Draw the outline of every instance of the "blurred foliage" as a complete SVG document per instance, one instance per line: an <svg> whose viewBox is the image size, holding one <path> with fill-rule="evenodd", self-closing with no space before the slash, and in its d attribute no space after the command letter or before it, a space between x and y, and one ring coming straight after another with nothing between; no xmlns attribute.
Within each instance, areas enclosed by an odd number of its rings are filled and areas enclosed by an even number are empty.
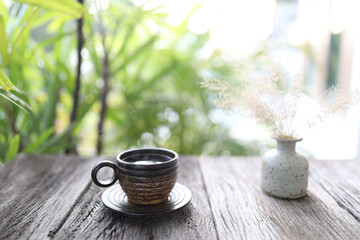
<svg viewBox="0 0 360 240"><path fill-rule="evenodd" d="M120 151L133 147L161 147L170 148L182 154L201 154L216 155L223 154L242 155L257 154L257 147L245 147L229 137L227 128L211 121L209 115L214 108L199 83L204 77L211 76L221 77L231 74L231 68L220 58L218 50L208 52L206 44L209 39L208 34L199 35L189 32L187 19L178 26L170 26L160 8L150 9L145 5L136 5L130 1L111 1L106 10L96 9L93 1L88 1L86 7L93 10L84 14L85 47L82 51L83 62L82 69L82 78L78 117L75 123L69 124L75 76L77 34L76 23L71 16L25 4L13 3L8 7L0 4L0 14L4 15L7 37L12 54L6 73L15 85L26 94L13 93L31 105L32 110L27 113L7 101L0 100L0 161L10 160L19 152L32 153L62 153L68 144L66 136L71 129L75 137L71 144L77 147L79 154L93 155L97 138L96 125L99 117L100 101L100 93L103 86L102 72L103 68L104 48L109 53L110 91L107 98L108 106L105 122L104 145L104 154L114 155ZM2 59L2 66L7 63Z"/></svg>
<svg viewBox="0 0 360 240"><path fill-rule="evenodd" d="M14 63L14 58L21 58L16 50L17 45L24 43L23 38L25 38L25 45L27 36L31 30L31 26L33 21L37 16L39 12L39 7L52 10L56 12L60 12L68 14L74 17L81 17L86 9L80 4L72 0L62 0L61 2L52 0L47 1L41 0L16 0L20 2L30 3L34 6L23 12L17 12L15 19L10 18L10 22L7 26L10 14L3 1L0 1L0 34L1 38L0 45L0 56L1 60L0 71L0 96L16 105L25 111L30 109L29 105L24 102L21 94L17 96L9 92L14 91L18 93L22 93L11 81L4 72L9 72L12 64ZM16 29L9 29L13 26L19 27ZM9 36L6 32L6 27L8 27ZM18 22L18 24L11 22L13 20Z"/></svg>

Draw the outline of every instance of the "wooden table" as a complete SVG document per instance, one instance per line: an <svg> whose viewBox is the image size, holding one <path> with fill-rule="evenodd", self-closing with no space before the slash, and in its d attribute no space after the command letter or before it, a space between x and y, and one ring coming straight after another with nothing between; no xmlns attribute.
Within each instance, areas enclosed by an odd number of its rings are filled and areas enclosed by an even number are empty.
<svg viewBox="0 0 360 240"><path fill-rule="evenodd" d="M223 158L182 156L178 181L186 186L192 191L193 197L191 202L187 207L165 216L149 219L140 219L123 216L106 208L101 201L101 193L105 190L94 185L90 178L90 169L102 158L83 158L72 156L33 156L21 155L15 160L0 168L0 239L158 239L335 239L360 239L360 161L310 161L309 191L307 196L299 200L282 200L269 197L262 192L259 183L261 158L221 157Z"/></svg>

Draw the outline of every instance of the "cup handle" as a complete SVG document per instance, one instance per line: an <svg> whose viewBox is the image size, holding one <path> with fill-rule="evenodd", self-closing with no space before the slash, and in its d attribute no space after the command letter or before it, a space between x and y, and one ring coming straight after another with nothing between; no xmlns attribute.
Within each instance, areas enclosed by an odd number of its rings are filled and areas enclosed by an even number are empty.
<svg viewBox="0 0 360 240"><path fill-rule="evenodd" d="M112 185L116 182L117 178L117 165L115 164L111 161L106 160L96 164L93 168L91 172L91 176L94 183L99 186L102 187L107 187ZM97 174L100 169L104 167L109 167L113 169L114 173L112 179L109 179L105 181L99 181L97 178Z"/></svg>

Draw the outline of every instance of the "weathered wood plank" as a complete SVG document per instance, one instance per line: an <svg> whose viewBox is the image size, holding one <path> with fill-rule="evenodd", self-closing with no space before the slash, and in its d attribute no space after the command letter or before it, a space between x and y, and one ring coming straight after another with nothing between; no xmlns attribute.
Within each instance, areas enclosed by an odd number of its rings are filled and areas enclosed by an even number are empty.
<svg viewBox="0 0 360 240"><path fill-rule="evenodd" d="M312 175L309 185L309 192L307 196L299 200L283 200L270 197L263 193L260 186L260 158L251 158L247 159L233 158L200 158L200 167L203 172L205 185L207 190L217 232L220 239L358 239L360 235L360 224L349 213L339 206L335 200L320 186L312 180L318 177L311 169L310 163L310 170Z"/></svg>
<svg viewBox="0 0 360 240"><path fill-rule="evenodd" d="M0 230L0 239L45 239L54 234L62 225L67 218L77 200L86 189L90 186L90 170L95 161L94 159L86 159L77 157L53 156L36 156L22 155L0 169L0 217L1 221Z"/></svg>
<svg viewBox="0 0 360 240"><path fill-rule="evenodd" d="M312 161L313 167L313 173L312 179L316 182L323 188L327 191L328 194L332 196L339 205L347 211L360 223L360 160L353 160L349 161L345 161Z"/></svg>
<svg viewBox="0 0 360 240"><path fill-rule="evenodd" d="M310 166L310 174L309 195L302 199L289 201L277 199L268 196L261 191L259 182L260 168L260 158L213 158L203 157L198 162L198 157L181 157L179 182L190 188L193 194L191 205L184 209L169 215L152 219L138 219L122 216L107 209L103 205L100 198L103 189L90 184L90 169L98 159L83 159L76 157L52 156L22 156L0 169L0 239L45 239L49 236L58 239L104 239L217 239L359 239L360 233L360 173L356 162L345 161L339 162L325 162L311 161Z"/></svg>
<svg viewBox="0 0 360 240"><path fill-rule="evenodd" d="M216 234L212 217L198 164L197 157L180 157L180 161L178 181L189 188L192 192L193 196L190 204L186 207L171 214L155 218L140 219L123 216L106 208L101 201L101 194L104 190L98 187L93 184L88 191L83 197L61 229L55 236L55 239L216 239Z"/></svg>

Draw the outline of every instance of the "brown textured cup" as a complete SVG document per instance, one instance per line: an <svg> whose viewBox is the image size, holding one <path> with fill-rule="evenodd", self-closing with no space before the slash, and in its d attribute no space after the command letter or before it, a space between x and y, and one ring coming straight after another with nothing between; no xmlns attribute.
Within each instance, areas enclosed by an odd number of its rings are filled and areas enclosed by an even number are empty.
<svg viewBox="0 0 360 240"><path fill-rule="evenodd" d="M116 164L110 161L103 161L95 165L91 173L94 183L101 187L107 187L112 185L118 180L130 203L142 205L149 205L162 203L167 201L168 197L176 182L178 170L178 154L175 152L167 149L155 148L144 148L140 149L129 150L121 153L116 157ZM99 181L97 178L97 172L103 167L110 167L115 171L112 179L105 181Z"/></svg>

